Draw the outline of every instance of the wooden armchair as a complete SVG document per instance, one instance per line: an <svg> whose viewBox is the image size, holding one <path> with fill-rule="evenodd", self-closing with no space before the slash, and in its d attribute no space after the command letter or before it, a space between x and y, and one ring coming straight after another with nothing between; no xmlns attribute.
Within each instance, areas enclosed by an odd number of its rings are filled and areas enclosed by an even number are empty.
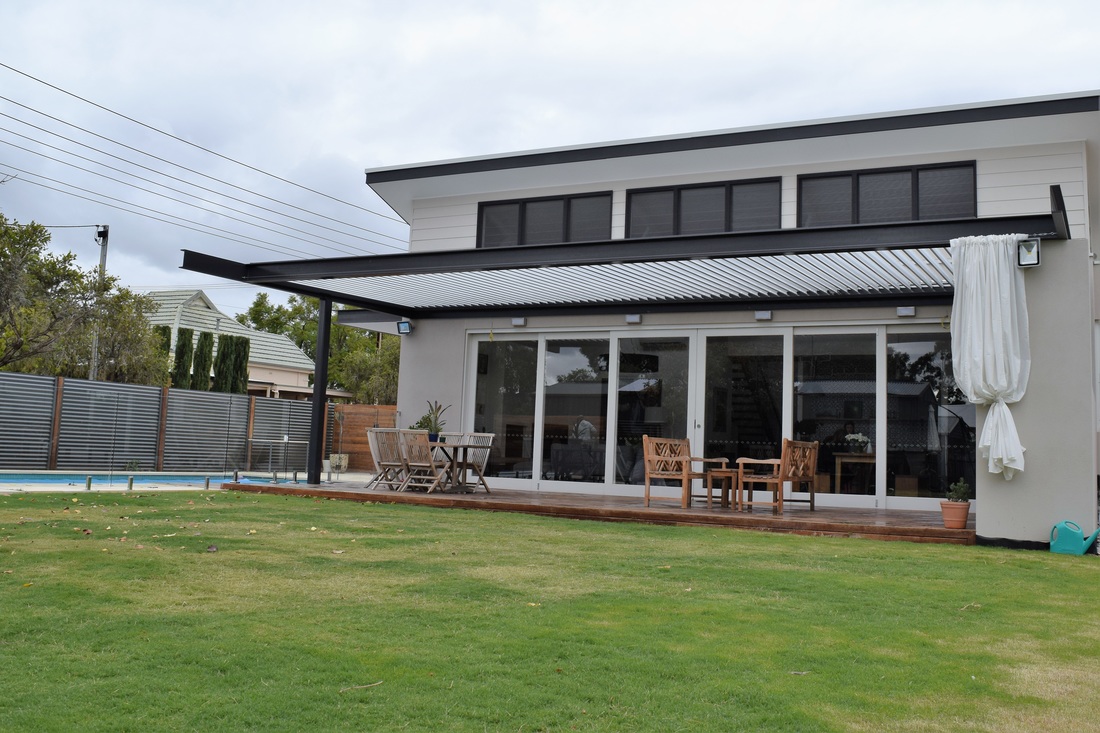
<svg viewBox="0 0 1100 733"><path fill-rule="evenodd" d="M819 443L784 439L780 459L764 459L738 458L737 503L743 509L757 504L771 506L774 513L782 514L784 499L783 487L786 482L792 482L792 491L797 490L800 485L808 485L809 499L785 499L789 502L809 503L811 511L814 510L814 493ZM770 501L752 501L756 484L762 484L772 495Z"/></svg>
<svg viewBox="0 0 1100 733"><path fill-rule="evenodd" d="M709 459L691 456L690 445L688 439L654 438L643 434L643 453L645 469L644 496L644 506L650 506L650 489L652 480L671 480L680 482L682 491L681 506L686 509L690 506L692 481L696 479L704 479L706 475L705 470L693 470L693 465L713 463L725 468L729 460L723 457ZM707 490L707 502L710 509L712 499L711 492Z"/></svg>

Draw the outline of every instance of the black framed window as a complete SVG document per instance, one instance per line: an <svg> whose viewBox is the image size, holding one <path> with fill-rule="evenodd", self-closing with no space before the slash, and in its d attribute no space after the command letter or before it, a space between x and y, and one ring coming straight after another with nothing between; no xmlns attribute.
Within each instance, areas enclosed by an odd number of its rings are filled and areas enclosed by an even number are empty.
<svg viewBox="0 0 1100 733"><path fill-rule="evenodd" d="M715 233L756 230L780 229L781 199L781 179L770 179L719 183L656 189L629 191L627 202L627 237L632 238Z"/></svg>
<svg viewBox="0 0 1100 733"><path fill-rule="evenodd" d="M611 193L599 193L574 196L482 203L479 208L478 246L483 248L585 241L605 241L611 239Z"/></svg>
<svg viewBox="0 0 1100 733"><path fill-rule="evenodd" d="M965 163L799 176L798 227L808 227L872 223L883 223L954 218L970 218L976 216L976 184L975 163Z"/></svg>

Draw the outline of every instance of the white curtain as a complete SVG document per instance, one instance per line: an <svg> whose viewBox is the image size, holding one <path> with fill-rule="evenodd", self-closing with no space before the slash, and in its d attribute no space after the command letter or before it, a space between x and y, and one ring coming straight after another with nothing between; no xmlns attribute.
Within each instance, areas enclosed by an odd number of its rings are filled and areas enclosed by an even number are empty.
<svg viewBox="0 0 1100 733"><path fill-rule="evenodd" d="M954 373L957 384L970 401L990 408L977 446L991 473L1002 473L1007 481L1024 468L1024 452L1008 404L1019 401L1025 393L1031 362L1023 273L1016 265L1016 244L1027 235L1012 234L969 237L950 240L955 289L951 318L951 330Z"/></svg>

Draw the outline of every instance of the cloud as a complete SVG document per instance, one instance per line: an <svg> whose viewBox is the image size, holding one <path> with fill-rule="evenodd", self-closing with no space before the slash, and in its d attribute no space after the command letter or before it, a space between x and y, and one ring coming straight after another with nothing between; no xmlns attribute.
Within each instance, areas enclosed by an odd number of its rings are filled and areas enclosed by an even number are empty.
<svg viewBox="0 0 1100 733"><path fill-rule="evenodd" d="M230 0L88 3L75 0L15 0L5 5L5 49L0 61L100 105L257 168L328 194L322 197L168 138L1 67L0 95L162 159L157 161L2 101L0 139L46 152L39 143L54 144L224 204L280 221L275 233L218 216L221 206L202 203L205 211L164 200L162 187L140 182L140 191L0 143L0 163L50 177L151 210L160 221L43 188L28 173L0 188L0 210L10 218L60 224L111 224L110 270L128 284L175 286L211 280L179 271L182 247L247 261L333 255L333 236L343 249L384 252L406 228L365 208L389 214L362 182L365 168L551 147L1092 89L1100 55L1094 32L1100 12L1093 2L898 2L846 1L739 3L600 0L457 0L274 2ZM55 230L55 248L72 248L87 267L97 263L97 249L85 230ZM172 181L25 126L26 121L187 181ZM247 288L232 298L223 287L224 300L243 310L255 291ZM228 239L197 232L200 223L234 232ZM278 212L324 223L305 227ZM310 230L305 243L291 227ZM170 160L216 180L165 163Z"/></svg>

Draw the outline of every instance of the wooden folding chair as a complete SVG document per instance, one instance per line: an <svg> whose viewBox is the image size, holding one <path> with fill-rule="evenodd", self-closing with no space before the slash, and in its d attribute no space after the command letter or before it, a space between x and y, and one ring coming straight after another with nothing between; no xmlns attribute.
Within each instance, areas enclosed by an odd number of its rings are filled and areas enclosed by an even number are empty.
<svg viewBox="0 0 1100 733"><path fill-rule="evenodd" d="M491 493L487 484L484 472L487 466L492 445L496 435L492 433L465 433L463 440L466 445L466 462L464 466L460 466L459 470L465 473L472 470L476 476L474 484L474 490L479 486L485 489L486 493Z"/></svg>
<svg viewBox="0 0 1100 733"><path fill-rule="evenodd" d="M399 490L406 476L406 468L400 441L399 430L395 428L373 428L368 431L368 441L376 468L375 477L366 485L368 489L376 485L384 486L391 490Z"/></svg>
<svg viewBox="0 0 1100 733"><path fill-rule="evenodd" d="M429 493L442 487L448 478L447 464L437 460L428 439L428 432L421 430L400 430L401 447L404 455L406 470L406 476L400 487L402 491L410 489L424 489Z"/></svg>

